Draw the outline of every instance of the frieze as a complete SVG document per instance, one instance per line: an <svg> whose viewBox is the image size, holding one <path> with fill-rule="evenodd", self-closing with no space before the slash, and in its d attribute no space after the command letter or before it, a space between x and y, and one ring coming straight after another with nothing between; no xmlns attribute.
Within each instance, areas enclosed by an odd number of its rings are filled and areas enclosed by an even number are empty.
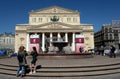
<svg viewBox="0 0 120 79"><path fill-rule="evenodd" d="M72 33L73 32L84 32L81 30L77 30L71 29L67 30L69 29L53 29L55 30L47 29L48 30L44 29L36 29L32 30L30 29L26 31L30 33L31 32L43 33L44 32L51 33L52 31L52 33L56 32L54 33L58 32L63 33L68 32Z"/></svg>
<svg viewBox="0 0 120 79"><path fill-rule="evenodd" d="M83 29L80 27L71 25L60 23L55 23L51 22L53 23L49 23L38 25L30 26L26 29Z"/></svg>

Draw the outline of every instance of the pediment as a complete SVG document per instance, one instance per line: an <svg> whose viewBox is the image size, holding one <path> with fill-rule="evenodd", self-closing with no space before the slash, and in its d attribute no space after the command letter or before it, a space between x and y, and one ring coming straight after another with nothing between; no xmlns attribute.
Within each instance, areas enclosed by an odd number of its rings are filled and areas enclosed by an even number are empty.
<svg viewBox="0 0 120 79"><path fill-rule="evenodd" d="M28 27L28 29L72 29L73 27L67 25L62 23L48 23L44 24L38 25L33 26L33 25Z"/></svg>
<svg viewBox="0 0 120 79"><path fill-rule="evenodd" d="M52 7L45 8L38 10L32 10L31 13L77 13L75 12L79 13L76 11L72 10L60 7L56 6L52 6Z"/></svg>

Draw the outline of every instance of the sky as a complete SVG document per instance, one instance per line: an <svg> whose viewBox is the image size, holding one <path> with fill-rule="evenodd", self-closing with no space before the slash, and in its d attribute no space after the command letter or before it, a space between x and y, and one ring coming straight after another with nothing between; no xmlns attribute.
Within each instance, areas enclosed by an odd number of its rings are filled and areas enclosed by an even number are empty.
<svg viewBox="0 0 120 79"><path fill-rule="evenodd" d="M15 33L15 28L16 24L28 24L29 18L29 12L31 12L31 10L36 10L53 6L57 6L73 10L78 10L80 12L80 16L81 24L93 24L94 26L94 31L96 32L100 30L103 24L110 24L112 20L120 20L120 0L0 0L0 33L6 33L4 32L11 33Z"/></svg>

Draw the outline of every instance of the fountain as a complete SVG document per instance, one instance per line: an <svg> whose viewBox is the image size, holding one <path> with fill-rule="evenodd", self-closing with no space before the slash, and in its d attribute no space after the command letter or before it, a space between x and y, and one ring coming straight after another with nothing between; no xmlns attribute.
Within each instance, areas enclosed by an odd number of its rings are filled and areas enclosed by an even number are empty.
<svg viewBox="0 0 120 79"><path fill-rule="evenodd" d="M72 52L70 47L67 41L66 43L64 40L65 39L60 36L57 37L47 38L49 39L47 39L50 44L51 44L49 48L49 51L47 53L41 54L38 56L42 59L45 59L43 58L48 59L63 59L63 58L67 59L76 58L74 59L79 58L89 58L93 57L92 53L78 53ZM56 46L58 49L58 51L55 51ZM52 41L49 40L53 39L52 40Z"/></svg>
<svg viewBox="0 0 120 79"><path fill-rule="evenodd" d="M58 47L59 50L58 53L62 53L63 47L67 46L68 44L68 42L52 42L52 43L54 47Z"/></svg>

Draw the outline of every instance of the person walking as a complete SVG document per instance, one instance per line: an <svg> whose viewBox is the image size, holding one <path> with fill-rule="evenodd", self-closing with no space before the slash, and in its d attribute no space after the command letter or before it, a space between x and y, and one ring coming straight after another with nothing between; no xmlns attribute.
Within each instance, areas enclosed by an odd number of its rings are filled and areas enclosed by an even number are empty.
<svg viewBox="0 0 120 79"><path fill-rule="evenodd" d="M101 46L101 55L104 56L104 46Z"/></svg>
<svg viewBox="0 0 120 79"><path fill-rule="evenodd" d="M26 51L24 49L26 48L24 46L20 46L18 51L17 58L19 66L17 72L16 76L18 77L19 76L23 77L25 74L25 66L27 63L26 57L27 55Z"/></svg>
<svg viewBox="0 0 120 79"><path fill-rule="evenodd" d="M83 47L80 47L79 50L80 53L83 53Z"/></svg>
<svg viewBox="0 0 120 79"><path fill-rule="evenodd" d="M32 60L30 64L30 70L29 74L36 73L36 63L38 54L36 48L37 47L33 47L33 50L30 55L32 56ZM34 68L34 69L33 70L33 68Z"/></svg>
<svg viewBox="0 0 120 79"><path fill-rule="evenodd" d="M116 58L115 49L116 48L112 45L111 44L110 51L110 57L111 59L114 55L114 58Z"/></svg>

